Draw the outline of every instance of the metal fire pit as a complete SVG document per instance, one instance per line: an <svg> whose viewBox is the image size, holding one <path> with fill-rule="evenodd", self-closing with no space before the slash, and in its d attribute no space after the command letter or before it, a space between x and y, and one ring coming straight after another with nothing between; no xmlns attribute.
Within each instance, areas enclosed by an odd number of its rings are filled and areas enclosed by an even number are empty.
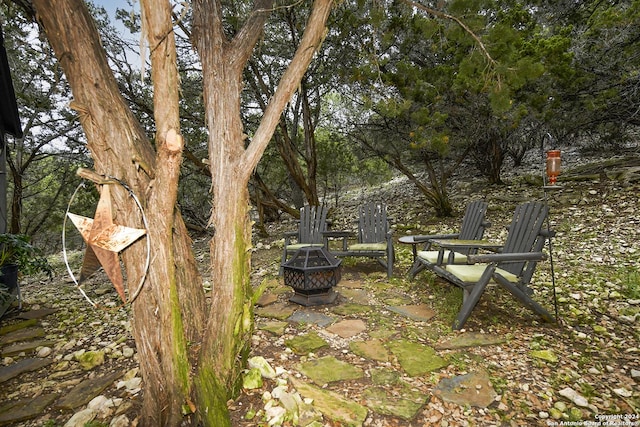
<svg viewBox="0 0 640 427"><path fill-rule="evenodd" d="M289 261L283 264L284 285L291 286L294 290L294 294L289 300L305 306L328 304L334 303L338 295L333 289L341 279L340 265L342 261L334 257L323 247L316 247L311 246L300 248Z"/></svg>

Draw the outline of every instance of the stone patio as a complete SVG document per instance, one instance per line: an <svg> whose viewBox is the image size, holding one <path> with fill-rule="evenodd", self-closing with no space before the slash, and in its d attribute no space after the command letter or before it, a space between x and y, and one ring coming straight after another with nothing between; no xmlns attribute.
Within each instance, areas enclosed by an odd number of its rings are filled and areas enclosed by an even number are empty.
<svg viewBox="0 0 640 427"><path fill-rule="evenodd" d="M287 289L281 282L275 280L268 284L256 310L258 329L268 334L264 339L279 341L284 338L284 345L299 362L294 366L298 378L289 380L301 396L313 399L313 406L333 422L350 426L362 426L369 411L410 422L432 398L464 406L486 407L494 401L497 395L485 371L439 379L430 394L420 391L413 384L416 380L423 381L450 364L451 353L470 347L498 345L505 342L504 337L474 332L461 333L430 346L417 337L413 339L399 338L403 335L396 325L419 330L427 330L436 313L428 304L416 302L412 297L389 287L385 279L376 280L343 272L343 280L336 288L340 295L336 303L318 307L305 307L286 301ZM358 400L352 400L340 393L340 389L359 387L362 391ZM392 327L378 325L379 318ZM307 332L298 333L301 328Z"/></svg>
<svg viewBox="0 0 640 427"><path fill-rule="evenodd" d="M478 333L463 333L429 344L422 335L431 330L436 313L430 306L390 286L385 275L375 273L347 275L337 288L339 296L335 303L323 306L305 307L289 301L290 291L279 279L271 279L256 305L256 334L262 340L270 340L282 346L282 357L291 367L288 371L278 367L279 360L263 361L264 366L250 368L249 375L263 377L260 381L248 377L244 387L257 387L270 392L273 402L266 417L271 421L280 416L297 420L297 425L318 426L322 417L344 426L362 426L368 414L375 413L409 423L434 399L459 405L485 407L493 402L497 395L486 373L480 372L444 377L439 372L451 364L451 355L464 348L497 345L505 342L504 337ZM11 381L45 369L54 371L51 377L69 385L64 393L44 393L36 397L12 398L0 407L0 426L23 422L39 417L51 409L68 412L71 425L82 425L97 415L94 399L104 400L108 391L127 386L131 395L140 384L140 378L122 369L105 369L105 351L76 351L54 360L43 350L54 347L64 352L63 343L49 339L41 323L56 312L45 308L22 313L24 319L0 330L0 348L5 361L14 356L15 361L0 368L0 385L17 384ZM115 407L111 413L122 423L123 411ZM343 389L358 390L357 399L343 393ZM70 360L77 369L70 369ZM116 403L122 405L122 397Z"/></svg>

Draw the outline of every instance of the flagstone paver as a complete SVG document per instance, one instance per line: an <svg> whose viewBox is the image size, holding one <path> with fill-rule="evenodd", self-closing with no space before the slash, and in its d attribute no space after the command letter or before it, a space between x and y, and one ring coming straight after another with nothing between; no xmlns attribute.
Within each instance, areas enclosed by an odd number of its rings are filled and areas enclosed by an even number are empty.
<svg viewBox="0 0 640 427"><path fill-rule="evenodd" d="M326 330L343 338L349 338L357 335L363 332L367 329L367 325L363 320L359 319L348 319L336 323L326 328Z"/></svg>
<svg viewBox="0 0 640 427"><path fill-rule="evenodd" d="M371 379L372 383L376 385L392 385L398 383L400 379L400 372L387 368L378 368L370 370Z"/></svg>
<svg viewBox="0 0 640 427"><path fill-rule="evenodd" d="M369 332L369 336L373 338L379 339L383 339L383 340L391 337L398 333L398 331L394 329L386 328L383 327Z"/></svg>
<svg viewBox="0 0 640 427"><path fill-rule="evenodd" d="M300 355L304 355L315 351L321 348L330 346L325 340L323 340L316 332L312 332L307 334L294 337L294 338L285 341L285 345L291 349L295 353Z"/></svg>
<svg viewBox="0 0 640 427"><path fill-rule="evenodd" d="M46 394L31 398L27 398L8 402L0 406L0 426L11 425L31 419L41 415L46 408L57 399L58 395L56 394Z"/></svg>
<svg viewBox="0 0 640 427"><path fill-rule="evenodd" d="M273 293L267 292L262 294L256 303L257 307L265 307L275 303L278 301L278 295L277 295Z"/></svg>
<svg viewBox="0 0 640 427"><path fill-rule="evenodd" d="M324 314L313 311L303 310L299 310L294 313L288 318L289 321L301 323L314 324L323 327L325 327L335 322L335 318Z"/></svg>
<svg viewBox="0 0 640 427"><path fill-rule="evenodd" d="M365 290L361 289L346 288L340 290L341 295L342 295L354 303L363 304L369 304L371 297L371 293Z"/></svg>
<svg viewBox="0 0 640 427"><path fill-rule="evenodd" d="M363 378L364 374L362 369L343 361L339 360L332 356L327 356L321 358L304 362L298 365L298 370L303 374L309 378L315 383L321 386L333 382Z"/></svg>
<svg viewBox="0 0 640 427"><path fill-rule="evenodd" d="M26 358L7 366L0 367L0 383L7 381L12 378L21 375L22 373L34 371L53 363L53 359L43 358Z"/></svg>
<svg viewBox="0 0 640 427"><path fill-rule="evenodd" d="M428 400L429 397L418 391L413 391L407 386L398 394L388 392L385 388L379 387L374 387L368 388L364 391L363 396L365 400L365 404L374 411L381 414L394 416L406 420L412 420L418 412Z"/></svg>
<svg viewBox="0 0 640 427"><path fill-rule="evenodd" d="M264 307L259 307L255 309L255 314L262 317L280 320L286 320L295 312L296 308L289 304L283 303L277 303Z"/></svg>
<svg viewBox="0 0 640 427"><path fill-rule="evenodd" d="M447 402L463 405L485 408L491 404L495 399L497 395L491 383L487 371L478 371L455 377L442 379L435 388L434 395Z"/></svg>
<svg viewBox="0 0 640 427"><path fill-rule="evenodd" d="M340 283L342 299L337 303L322 307L298 307L294 304L279 303L267 298L268 306L258 307L255 312L261 316L292 312L283 320L259 323L258 328L281 336L290 322L314 325L342 338L348 339L365 332L368 339L349 342L349 352L366 360L389 363L392 354L397 362L396 368L383 368L373 369L368 372L373 386L363 388L359 403L364 403L371 411L407 421L412 420L428 401L430 395L402 381L403 372L412 377L418 377L449 365L447 359L439 355L436 351L472 347L498 345L506 342L506 337L476 332L464 332L447 338L436 344L434 348L412 339L392 339L407 328L421 328L435 316L436 312L427 304L412 304L412 299L381 282L365 283L361 280L344 280ZM339 394L324 388L329 384L329 388L336 389L335 383L363 378L364 370L345 361L338 355L303 361L295 368L309 380L309 384L295 380L302 390L300 394L316 399L312 405L328 418L342 425L361 425L354 414L345 415L347 400ZM491 403L496 395L487 377L482 377L483 373L475 373L439 381L437 392L439 399L465 406L483 406ZM331 345L314 331L285 341L285 345L299 355L308 355ZM397 329L398 317L390 316L389 312L405 317L401 330ZM367 321L372 313L377 313L370 326ZM375 301L384 301L384 306L377 306Z"/></svg>
<svg viewBox="0 0 640 427"><path fill-rule="evenodd" d="M417 305L388 306L386 307L391 311L409 318L413 320L426 322L432 319L436 315L435 311L426 305L422 304Z"/></svg>
<svg viewBox="0 0 640 427"><path fill-rule="evenodd" d="M389 343L389 347L392 353L396 356L401 367L409 376L413 377L425 374L439 369L448 365L447 361L443 358L437 355L434 349L425 345L405 340L397 340Z"/></svg>
<svg viewBox="0 0 640 427"><path fill-rule="evenodd" d="M278 336L283 335L286 329L289 324L288 322L280 321L269 321L265 322L257 323L257 328L260 330L264 330Z"/></svg>
<svg viewBox="0 0 640 427"><path fill-rule="evenodd" d="M354 401L350 400L335 392L317 387L291 378L290 380L295 389L305 398L313 399L313 406L327 417L342 426L347 427L362 427L367 416L368 412L367 408Z"/></svg>
<svg viewBox="0 0 640 427"><path fill-rule="evenodd" d="M411 304L414 300L412 298L406 295L401 295L394 292L392 293L387 293L380 297L380 300L385 302L387 305L387 309L391 306L399 306Z"/></svg>
<svg viewBox="0 0 640 427"><path fill-rule="evenodd" d="M354 303L345 303L331 308L332 313L342 316L357 315L368 313L372 311L372 307L368 304Z"/></svg>
<svg viewBox="0 0 640 427"><path fill-rule="evenodd" d="M339 284L340 288L362 289L363 285L362 281L360 280L347 279L343 278L340 282Z"/></svg>
<svg viewBox="0 0 640 427"><path fill-rule="evenodd" d="M355 354L361 357L372 360L383 362L387 362L389 359L389 352L380 340L376 339L364 341L353 341L349 343L350 350Z"/></svg>

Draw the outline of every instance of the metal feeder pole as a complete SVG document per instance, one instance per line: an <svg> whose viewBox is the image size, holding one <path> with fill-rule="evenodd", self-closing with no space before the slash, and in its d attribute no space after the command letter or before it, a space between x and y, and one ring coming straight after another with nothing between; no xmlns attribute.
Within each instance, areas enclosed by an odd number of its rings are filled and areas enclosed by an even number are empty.
<svg viewBox="0 0 640 427"><path fill-rule="evenodd" d="M544 147L544 141L548 138L552 144L554 140L551 134L547 132L543 137L541 141L541 155L543 167L542 172L544 203L548 206L547 190L561 188L558 186L548 186L546 180L547 176L546 171L546 159ZM550 235L548 239L549 250L550 270L551 270L553 294L554 306L556 322L559 323L559 319L556 288L553 255L553 249L552 238ZM546 219L547 227L547 231L551 232L550 223L550 215L548 214Z"/></svg>

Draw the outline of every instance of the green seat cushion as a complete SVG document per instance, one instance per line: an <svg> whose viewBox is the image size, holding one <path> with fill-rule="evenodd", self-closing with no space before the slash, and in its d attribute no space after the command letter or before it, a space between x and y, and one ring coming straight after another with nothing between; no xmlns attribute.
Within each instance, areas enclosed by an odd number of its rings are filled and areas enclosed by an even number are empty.
<svg viewBox="0 0 640 427"><path fill-rule="evenodd" d="M286 247L287 251L296 251L301 248L304 247L322 247L325 245L321 243L314 244L306 243L297 243L299 244L295 244L287 245Z"/></svg>
<svg viewBox="0 0 640 427"><path fill-rule="evenodd" d="M439 251L418 251L417 254L418 258L425 260L429 263L436 264L437 262ZM467 264L467 259L466 255L455 252L454 263ZM443 256L443 263L447 263L449 257L450 251L445 250Z"/></svg>
<svg viewBox="0 0 640 427"><path fill-rule="evenodd" d="M486 264L462 265L450 265L452 264L444 266L446 270L451 273L464 282L469 283L477 283L488 265ZM518 283L518 277L511 273L497 267L496 272L512 283Z"/></svg>
<svg viewBox="0 0 640 427"><path fill-rule="evenodd" d="M361 243L357 244L349 245L349 251L353 251L357 252L358 251L386 251L387 247L387 243Z"/></svg>

